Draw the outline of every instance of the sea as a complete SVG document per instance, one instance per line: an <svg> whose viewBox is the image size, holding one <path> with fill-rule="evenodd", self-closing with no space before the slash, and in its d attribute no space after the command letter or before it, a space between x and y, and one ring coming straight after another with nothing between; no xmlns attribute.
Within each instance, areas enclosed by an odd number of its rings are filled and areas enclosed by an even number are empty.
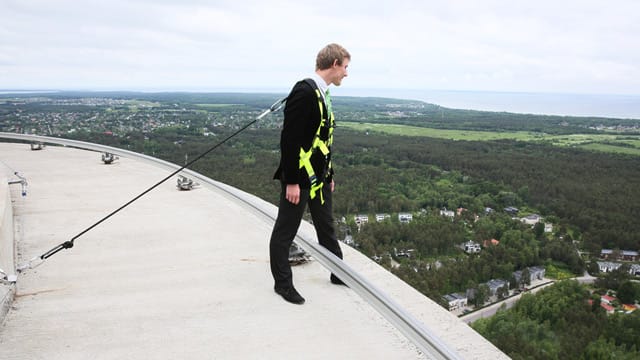
<svg viewBox="0 0 640 360"><path fill-rule="evenodd" d="M591 94L516 92L466 91L444 90L351 89L345 87L332 90L333 96L361 96L382 97L422 101L448 108L529 114L592 117L601 117L640 120L640 95Z"/></svg>

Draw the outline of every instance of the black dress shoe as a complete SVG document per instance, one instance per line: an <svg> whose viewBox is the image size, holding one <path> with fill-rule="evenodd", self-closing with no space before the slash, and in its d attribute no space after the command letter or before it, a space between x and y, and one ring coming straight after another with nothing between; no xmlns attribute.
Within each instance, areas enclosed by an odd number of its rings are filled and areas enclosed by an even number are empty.
<svg viewBox="0 0 640 360"><path fill-rule="evenodd" d="M296 290L294 287L284 288L279 288L275 287L274 289L276 293L282 296L288 302L301 305L304 304L305 300Z"/></svg>
<svg viewBox="0 0 640 360"><path fill-rule="evenodd" d="M347 286L345 283L336 276L333 274L331 274L330 279L331 283L333 284Z"/></svg>

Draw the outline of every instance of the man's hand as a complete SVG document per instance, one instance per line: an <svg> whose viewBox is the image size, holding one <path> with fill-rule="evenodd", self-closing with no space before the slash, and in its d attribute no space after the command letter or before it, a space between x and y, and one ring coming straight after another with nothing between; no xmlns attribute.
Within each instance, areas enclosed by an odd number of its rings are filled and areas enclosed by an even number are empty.
<svg viewBox="0 0 640 360"><path fill-rule="evenodd" d="M300 199L300 189L299 184L287 184L286 187L286 191L285 198L290 202L296 205L299 203Z"/></svg>
<svg viewBox="0 0 640 360"><path fill-rule="evenodd" d="M334 192L335 186L335 182L332 180L330 184L331 193L332 192Z"/></svg>

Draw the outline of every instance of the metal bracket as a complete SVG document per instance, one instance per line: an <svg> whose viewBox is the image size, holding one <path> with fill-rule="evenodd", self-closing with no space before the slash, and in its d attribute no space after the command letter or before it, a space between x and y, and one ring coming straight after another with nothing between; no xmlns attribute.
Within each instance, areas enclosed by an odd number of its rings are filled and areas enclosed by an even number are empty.
<svg viewBox="0 0 640 360"><path fill-rule="evenodd" d="M119 159L119 157L109 152L104 152L101 157L102 161L106 164L110 164Z"/></svg>
<svg viewBox="0 0 640 360"><path fill-rule="evenodd" d="M26 178L18 174L17 170L15 173L14 171L14 175L18 177L21 180L12 180L8 181L8 183L9 185L14 184L21 184L22 188L22 195L23 197L27 195L27 186L28 184Z"/></svg>
<svg viewBox="0 0 640 360"><path fill-rule="evenodd" d="M31 148L31 150L38 151L36 150L41 150L45 148L45 144L43 142L37 141L39 142L33 142L30 144Z"/></svg>
<svg viewBox="0 0 640 360"><path fill-rule="evenodd" d="M18 266L16 270L19 273L21 273L28 269L34 269L39 266L45 261L41 257L41 256L36 256L34 257L28 261Z"/></svg>
<svg viewBox="0 0 640 360"><path fill-rule="evenodd" d="M7 275L1 268L0 270L0 275L2 275L1 279L0 277L0 282L6 285L8 285L15 284L17 280L17 275L13 274Z"/></svg>
<svg viewBox="0 0 640 360"><path fill-rule="evenodd" d="M180 190L187 190L187 191L192 189L195 187L201 185L198 183L193 181L193 180L182 175L178 175L177 184L177 188Z"/></svg>

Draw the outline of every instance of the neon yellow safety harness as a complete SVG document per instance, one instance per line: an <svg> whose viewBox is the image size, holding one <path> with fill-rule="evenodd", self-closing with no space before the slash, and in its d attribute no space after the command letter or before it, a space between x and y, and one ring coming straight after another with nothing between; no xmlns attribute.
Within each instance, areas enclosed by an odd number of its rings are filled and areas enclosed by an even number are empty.
<svg viewBox="0 0 640 360"><path fill-rule="evenodd" d="M331 170L331 163L328 157L333 140L334 117L332 111L328 111L329 113L327 117L324 116L323 98L319 89L315 86L321 118L320 124L316 132L312 145L308 151L305 151L301 146L299 157L299 169L304 168L309 176L310 186L310 198L314 199L318 191L320 193L321 203L324 203L324 199L321 190L324 183L324 179L318 180L311 163L311 157L316 151L320 151L325 157L329 161L326 166L326 170L324 175ZM326 139L322 139L322 132L323 128L328 128Z"/></svg>

